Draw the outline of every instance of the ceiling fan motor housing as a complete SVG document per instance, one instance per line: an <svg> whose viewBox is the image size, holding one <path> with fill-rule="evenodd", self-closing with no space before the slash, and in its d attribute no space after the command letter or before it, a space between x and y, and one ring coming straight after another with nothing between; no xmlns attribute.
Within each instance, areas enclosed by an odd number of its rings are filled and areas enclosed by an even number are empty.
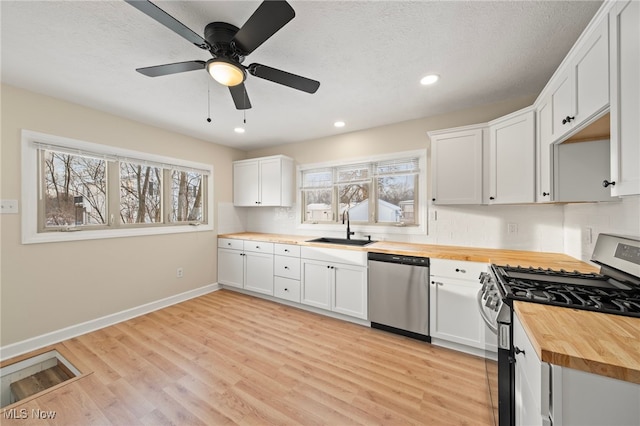
<svg viewBox="0 0 640 426"><path fill-rule="evenodd" d="M232 42L235 35L238 32L239 28L231 24L223 22L213 22L206 25L204 33L205 39L211 47L210 52L214 57L223 57L239 63L243 62L245 58L241 51Z"/></svg>

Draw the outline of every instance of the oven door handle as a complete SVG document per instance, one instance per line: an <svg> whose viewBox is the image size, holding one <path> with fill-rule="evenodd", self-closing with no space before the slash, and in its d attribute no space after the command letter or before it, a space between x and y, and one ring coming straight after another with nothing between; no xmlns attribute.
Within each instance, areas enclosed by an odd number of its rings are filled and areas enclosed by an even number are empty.
<svg viewBox="0 0 640 426"><path fill-rule="evenodd" d="M498 329L497 325L494 325L487 315L484 309L484 306L482 302L482 289L480 289L477 294L477 296L478 308L481 316L484 321L489 329L495 334L497 335L498 333Z"/></svg>

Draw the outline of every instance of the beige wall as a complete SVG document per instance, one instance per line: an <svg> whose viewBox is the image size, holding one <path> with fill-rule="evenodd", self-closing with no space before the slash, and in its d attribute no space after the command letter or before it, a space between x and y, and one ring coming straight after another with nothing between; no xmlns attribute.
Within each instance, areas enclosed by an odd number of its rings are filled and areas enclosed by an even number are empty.
<svg viewBox="0 0 640 426"><path fill-rule="evenodd" d="M6 345L214 283L217 276L216 225L213 232L205 232L57 243L21 245L21 215L7 214L0 216L1 247L0 284L1 346ZM187 160L210 163L214 166L214 226L217 222L217 203L232 201L232 161L245 158L244 152L145 125L119 117L9 86L3 85L1 103L1 198L20 200L21 190L20 162L21 130L24 129ZM184 278L176 279L176 267L184 267Z"/></svg>
<svg viewBox="0 0 640 426"><path fill-rule="evenodd" d="M486 122L533 104L535 97L531 96L436 116L419 119L323 138L269 148L250 151L248 158L279 154L288 155L295 159L298 164L304 164L367 156L419 149L423 149L430 146L427 132L432 130L443 129Z"/></svg>

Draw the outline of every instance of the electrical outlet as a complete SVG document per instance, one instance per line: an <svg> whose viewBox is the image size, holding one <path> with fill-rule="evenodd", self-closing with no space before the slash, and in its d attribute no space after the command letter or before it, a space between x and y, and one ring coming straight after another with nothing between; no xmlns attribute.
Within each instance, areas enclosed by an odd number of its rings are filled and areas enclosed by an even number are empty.
<svg viewBox="0 0 640 426"><path fill-rule="evenodd" d="M18 209L18 201L16 200L12 200L2 199L0 202L0 213L5 214L16 214L19 212Z"/></svg>
<svg viewBox="0 0 640 426"><path fill-rule="evenodd" d="M587 245L591 245L593 242L593 231L591 227L587 227L583 228L583 243Z"/></svg>
<svg viewBox="0 0 640 426"><path fill-rule="evenodd" d="M518 232L518 224L516 223L509 223L507 226L507 230L508 234L517 234Z"/></svg>
<svg viewBox="0 0 640 426"><path fill-rule="evenodd" d="M184 271L182 267L178 267L176 271L176 277L178 278L182 278L184 274Z"/></svg>

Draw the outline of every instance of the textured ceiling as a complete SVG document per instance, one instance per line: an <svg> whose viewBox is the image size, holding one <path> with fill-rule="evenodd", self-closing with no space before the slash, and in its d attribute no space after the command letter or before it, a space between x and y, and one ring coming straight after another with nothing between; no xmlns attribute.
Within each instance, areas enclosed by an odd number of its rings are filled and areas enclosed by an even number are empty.
<svg viewBox="0 0 640 426"><path fill-rule="evenodd" d="M321 81L318 92L312 95L249 76L245 85L253 106L246 114L246 134L233 133L234 127L243 126L243 113L235 109L227 89L214 82L204 70L153 78L134 72L136 68L181 61L210 59L209 53L196 47L123 1L1 1L2 82L188 135L245 150L306 140L408 120L528 95L538 94L596 11L602 2L568 1L415 1L289 1L297 16L247 58L245 64L257 62ZM208 22L224 21L241 27L261 2L257 1L155 1L157 5L200 35ZM431 87L419 86L419 79L427 73L440 73L441 81ZM343 119L348 126L337 130L332 123ZM212 123L207 123L209 92Z"/></svg>

